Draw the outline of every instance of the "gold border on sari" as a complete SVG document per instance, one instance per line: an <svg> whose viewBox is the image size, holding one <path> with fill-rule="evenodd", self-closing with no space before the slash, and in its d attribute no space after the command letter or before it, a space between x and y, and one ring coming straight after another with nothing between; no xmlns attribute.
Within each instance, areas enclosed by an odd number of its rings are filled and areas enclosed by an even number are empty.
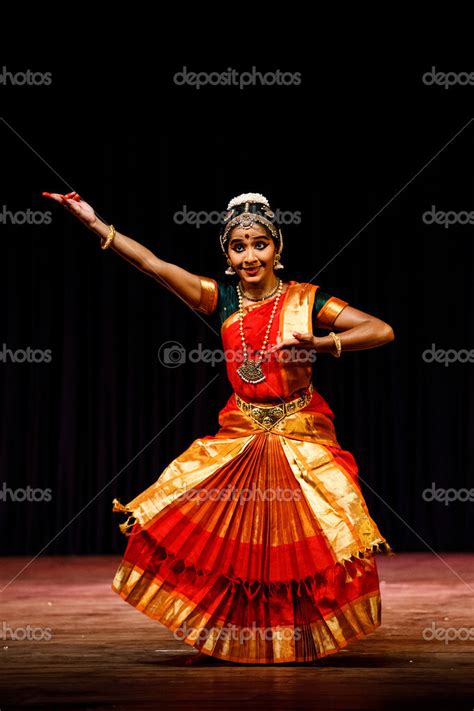
<svg viewBox="0 0 474 711"><path fill-rule="evenodd" d="M200 438L195 441L166 467L159 478L149 487L124 506L118 499L114 498L112 512L130 513L127 521L119 526L121 531L126 535L130 535L130 529L138 522L143 528L150 523L158 513L180 496L202 483L220 467L239 455L253 435L247 431L246 436L230 438L220 437L210 440Z"/></svg>
<svg viewBox="0 0 474 711"><path fill-rule="evenodd" d="M336 460L329 449L314 442L308 442L282 437L281 442L290 466L313 512L321 527L321 531L333 556L334 562L339 562L361 556L361 552L383 551L393 554L390 546L379 530L369 511L359 486Z"/></svg>
<svg viewBox="0 0 474 711"><path fill-rule="evenodd" d="M298 282L289 286L286 293L287 297L280 313L279 329L282 340L293 340L293 332L297 331L305 333L312 333L312 312L317 288L314 284ZM309 360L305 366L286 357L284 353L277 351L276 354L281 363L281 375L284 385L288 392L293 392L304 386L311 380L312 372L312 364Z"/></svg>
<svg viewBox="0 0 474 711"><path fill-rule="evenodd" d="M365 593L356 599L341 605L333 612L316 621L302 625L271 625L253 628L228 625L211 612L204 612L197 602L186 597L182 592L172 591L166 583L157 576L152 578L139 567L123 561L118 569L112 584L112 590L128 603L152 619L158 621L172 631L177 639L210 655L225 660L247 663L269 663L307 661L337 652L349 644L375 631L381 624L381 590ZM227 587L223 587L219 595L220 600L228 595Z"/></svg>

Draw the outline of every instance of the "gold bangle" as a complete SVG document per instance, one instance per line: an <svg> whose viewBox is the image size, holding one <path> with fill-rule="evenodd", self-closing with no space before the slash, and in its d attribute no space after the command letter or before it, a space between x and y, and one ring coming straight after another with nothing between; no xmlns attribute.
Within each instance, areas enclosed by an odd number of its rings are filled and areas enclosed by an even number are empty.
<svg viewBox="0 0 474 711"><path fill-rule="evenodd" d="M109 231L106 239L102 238L101 248L105 250L105 249L109 248L110 244L111 244L115 237L116 232L114 227L111 223L111 225L109 225Z"/></svg>
<svg viewBox="0 0 474 711"><path fill-rule="evenodd" d="M331 352L332 355L337 358L340 357L342 348L340 339L335 332L331 331L328 335L332 336L336 347L336 353Z"/></svg>

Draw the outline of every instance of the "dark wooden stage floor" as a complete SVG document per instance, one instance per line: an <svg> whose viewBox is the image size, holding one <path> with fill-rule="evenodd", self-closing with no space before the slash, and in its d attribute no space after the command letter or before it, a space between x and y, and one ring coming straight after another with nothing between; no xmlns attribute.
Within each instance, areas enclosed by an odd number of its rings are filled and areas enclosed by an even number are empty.
<svg viewBox="0 0 474 711"><path fill-rule="evenodd" d="M474 557L463 554L440 554L445 564L431 553L377 557L382 594L383 624L375 633L310 666L292 665L239 665L217 661L204 666L185 667L182 660L194 652L193 648L174 639L171 632L128 605L111 590L111 581L120 559L116 557L40 557L0 595L2 632L0 674L0 708L69 709L224 709L258 708L285 709L418 709L451 709L473 711L474 700ZM28 562L28 558L2 558L1 563L1 589ZM433 629L439 631L429 639L425 639Z"/></svg>

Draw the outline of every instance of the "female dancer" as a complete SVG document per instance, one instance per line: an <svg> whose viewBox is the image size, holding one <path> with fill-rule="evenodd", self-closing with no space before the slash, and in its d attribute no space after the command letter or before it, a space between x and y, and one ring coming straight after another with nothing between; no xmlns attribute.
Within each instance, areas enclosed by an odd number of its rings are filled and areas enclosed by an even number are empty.
<svg viewBox="0 0 474 711"><path fill-rule="evenodd" d="M229 202L219 241L229 266L225 274L238 274L236 286L192 273L160 259L142 245L102 222L78 194L42 194L63 204L102 240L102 248L111 248L187 302L191 308L214 319L220 325L232 395L219 414L219 432L199 438L165 468L155 483L126 505L114 499L113 510L130 514L120 528L130 538L111 587L128 603L174 631L176 637L199 650L196 661L214 658L252 664L310 662L343 649L348 643L371 633L381 624L381 601L375 553L394 554L369 513L358 482L358 468L352 453L342 449L336 438L333 412L311 382L314 353L329 353L338 358L344 352L378 347L395 339L389 324L349 305L346 301L321 291L317 285L277 278L284 239L267 199L259 193L242 194ZM316 327L331 331L321 338L313 335Z"/></svg>

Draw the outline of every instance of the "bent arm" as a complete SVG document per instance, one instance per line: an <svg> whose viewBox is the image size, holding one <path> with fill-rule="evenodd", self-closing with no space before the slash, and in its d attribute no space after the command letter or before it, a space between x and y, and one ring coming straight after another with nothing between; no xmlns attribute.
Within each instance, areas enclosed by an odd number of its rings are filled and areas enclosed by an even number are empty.
<svg viewBox="0 0 474 711"><path fill-rule="evenodd" d="M368 349L378 347L394 340L395 336L393 329L388 323L374 316L347 305L342 310L334 321L332 329L327 329L335 331L340 339L342 352ZM331 353L334 349L334 342L331 336L316 338L317 343L316 350L322 352L327 351Z"/></svg>
<svg viewBox="0 0 474 711"><path fill-rule="evenodd" d="M117 231L110 247L121 256L145 274L153 278L170 291L181 298L194 309L199 305L201 298L201 280L199 276L191 273L176 265L163 261L147 248L138 242ZM108 233L108 225L97 218L90 229L102 238L106 237Z"/></svg>

